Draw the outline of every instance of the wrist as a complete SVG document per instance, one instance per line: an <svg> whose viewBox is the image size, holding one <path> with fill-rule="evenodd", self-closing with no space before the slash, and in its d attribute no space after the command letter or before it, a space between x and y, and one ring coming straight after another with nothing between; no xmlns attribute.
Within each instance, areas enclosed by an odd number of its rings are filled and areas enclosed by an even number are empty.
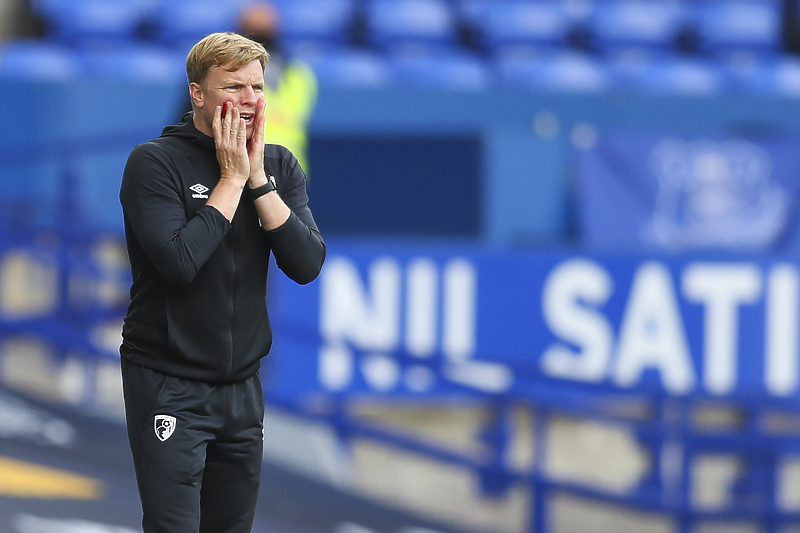
<svg viewBox="0 0 800 533"><path fill-rule="evenodd" d="M247 181L247 185L250 189L254 189L263 185L268 184L269 180L263 171L253 176L250 176Z"/></svg>
<svg viewBox="0 0 800 533"><path fill-rule="evenodd" d="M229 184L234 184L241 189L246 183L246 179L242 179L242 176L230 175L226 175L222 174L220 178L220 182L231 183Z"/></svg>

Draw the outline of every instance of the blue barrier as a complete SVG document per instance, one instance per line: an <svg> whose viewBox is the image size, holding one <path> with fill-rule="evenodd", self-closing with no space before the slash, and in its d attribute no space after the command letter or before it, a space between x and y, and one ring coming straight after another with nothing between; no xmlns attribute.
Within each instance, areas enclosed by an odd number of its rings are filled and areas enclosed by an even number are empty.
<svg viewBox="0 0 800 533"><path fill-rule="evenodd" d="M296 339L276 339L276 348L294 354L292 363L307 371L282 375L280 392L308 390L403 394L436 392L437 383L416 384L393 363L380 372L353 366L352 350L389 357L396 353L408 354L408 360L420 365L437 355L454 364L479 361L496 372L475 386L494 393L508 390L511 383L503 368L517 365L532 376L625 390L637 387L672 395L706 395L725 398L743 394L796 400L800 392L797 333L800 274L792 257L719 254L672 256L504 251L456 244L334 241L317 289L295 288L276 275L272 284L276 320L299 331ZM283 361L275 360L279 373Z"/></svg>

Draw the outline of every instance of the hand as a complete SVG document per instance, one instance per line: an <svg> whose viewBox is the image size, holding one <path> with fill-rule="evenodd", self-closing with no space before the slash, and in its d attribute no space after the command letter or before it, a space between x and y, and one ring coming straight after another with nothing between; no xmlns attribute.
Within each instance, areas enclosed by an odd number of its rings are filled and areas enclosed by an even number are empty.
<svg viewBox="0 0 800 533"><path fill-rule="evenodd" d="M266 183L266 176L264 172L264 150L265 110L266 104L264 98L260 97L257 103L254 124L254 129L253 134L247 145L247 150L250 170L248 178L250 187L256 187Z"/></svg>
<svg viewBox="0 0 800 533"><path fill-rule="evenodd" d="M243 186L250 174L250 166L247 147L246 126L244 122L240 117L239 111L230 102L226 102L222 105L228 106L224 121L221 117L222 106L217 106L212 124L212 128L216 149L216 154L221 170L221 179L234 179Z"/></svg>

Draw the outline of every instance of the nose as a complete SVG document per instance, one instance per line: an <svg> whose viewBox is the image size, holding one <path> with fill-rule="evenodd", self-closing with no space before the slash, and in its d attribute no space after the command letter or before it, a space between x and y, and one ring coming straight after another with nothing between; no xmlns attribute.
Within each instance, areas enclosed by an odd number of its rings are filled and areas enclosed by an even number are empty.
<svg viewBox="0 0 800 533"><path fill-rule="evenodd" d="M254 104L256 101L256 93L253 87L249 85L246 85L241 94L242 99L242 103L249 104Z"/></svg>

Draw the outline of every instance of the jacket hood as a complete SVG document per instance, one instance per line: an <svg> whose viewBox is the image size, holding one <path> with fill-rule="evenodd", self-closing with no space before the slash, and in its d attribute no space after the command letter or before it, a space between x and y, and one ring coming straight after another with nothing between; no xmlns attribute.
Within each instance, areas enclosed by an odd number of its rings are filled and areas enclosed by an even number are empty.
<svg viewBox="0 0 800 533"><path fill-rule="evenodd" d="M182 138L206 148L215 150L215 144L213 138L199 131L194 124L192 110L183 115L181 122L175 125L165 126L162 131L161 137L177 137Z"/></svg>

